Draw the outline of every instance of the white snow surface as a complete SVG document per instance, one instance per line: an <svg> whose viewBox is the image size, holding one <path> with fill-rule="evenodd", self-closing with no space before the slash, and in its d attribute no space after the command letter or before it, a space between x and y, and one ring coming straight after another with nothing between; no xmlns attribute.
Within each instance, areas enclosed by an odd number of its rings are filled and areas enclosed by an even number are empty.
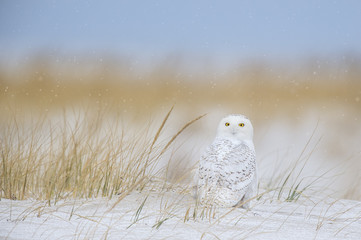
<svg viewBox="0 0 361 240"><path fill-rule="evenodd" d="M201 217L199 207L196 218L193 217L195 201L190 194L171 191L161 193L154 192L133 192L118 202L119 195L111 199L103 198L89 199L63 200L49 206L48 202L31 200L20 201L5 199L0 200L0 239L18 240L37 239L177 239L302 239L361 239L361 202L348 200L336 200L329 198L303 198L295 202L286 202L275 200L255 200L250 211L240 208L221 208L213 209L211 216Z"/></svg>

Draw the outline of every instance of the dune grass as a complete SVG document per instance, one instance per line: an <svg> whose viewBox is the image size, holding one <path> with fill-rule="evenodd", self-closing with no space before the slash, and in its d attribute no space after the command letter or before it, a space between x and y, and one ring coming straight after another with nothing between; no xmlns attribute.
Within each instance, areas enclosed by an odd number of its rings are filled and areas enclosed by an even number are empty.
<svg viewBox="0 0 361 240"><path fill-rule="evenodd" d="M63 118L61 122L52 120L44 116L28 119L23 123L15 116L9 119L1 128L1 163L2 167L0 172L1 186L0 198L5 198L21 200L30 198L41 200L57 201L61 199L74 198L91 198L100 196L111 198L115 195L120 195L119 200L133 190L142 190L152 178L164 177L164 170L157 166L178 136L191 124L204 116L200 116L187 123L167 141L158 141L173 109L172 107L164 118L154 136L150 136L150 126L143 126L138 133L126 133L124 129L119 129L120 123L116 121L112 124L101 118L101 113L94 114L86 113L77 113L72 117L67 117L67 113L63 112Z"/></svg>

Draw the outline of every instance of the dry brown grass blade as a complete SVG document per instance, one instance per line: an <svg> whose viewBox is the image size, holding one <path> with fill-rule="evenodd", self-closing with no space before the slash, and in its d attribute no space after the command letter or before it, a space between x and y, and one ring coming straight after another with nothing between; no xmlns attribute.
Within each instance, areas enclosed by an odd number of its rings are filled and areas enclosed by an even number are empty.
<svg viewBox="0 0 361 240"><path fill-rule="evenodd" d="M147 158L146 157L146 162L144 168L143 166L142 176L145 176L145 173L147 168L149 164L149 161L150 155L153 149L154 145L158 139L170 115L173 110L174 106L172 106L163 120L155 135L155 136L150 146Z"/></svg>
<svg viewBox="0 0 361 240"><path fill-rule="evenodd" d="M199 120L208 114L204 114L192 120L183 126L171 139L166 145L160 153L161 156L169 147L180 134L188 127L195 122Z"/></svg>
<svg viewBox="0 0 361 240"><path fill-rule="evenodd" d="M143 177L141 178L129 188L124 192L120 195L116 202L113 204L111 208L106 211L106 213L107 213L114 209L116 206L118 204L130 193L138 186L144 181L145 177Z"/></svg>
<svg viewBox="0 0 361 240"><path fill-rule="evenodd" d="M152 143L150 147L150 152L151 152L155 143L159 137L161 132L165 125L165 124L167 121L170 115L173 110L174 106L173 105L165 117L155 136Z"/></svg>

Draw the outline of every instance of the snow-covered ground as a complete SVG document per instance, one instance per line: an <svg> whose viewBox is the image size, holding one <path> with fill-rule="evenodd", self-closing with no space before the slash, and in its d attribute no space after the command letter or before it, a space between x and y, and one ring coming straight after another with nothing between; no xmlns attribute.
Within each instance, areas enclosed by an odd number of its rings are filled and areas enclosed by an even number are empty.
<svg viewBox="0 0 361 240"><path fill-rule="evenodd" d="M252 211L247 211L241 208L236 209L220 208L207 212L205 216L201 217L201 207L197 208L196 218L193 215L196 209L194 200L189 193L161 192L133 192L120 201L115 197L110 200L102 198L87 200L72 200L62 201L50 206L46 202L26 200L20 201L1 199L0 204L0 239L25 239L158 239L361 239L361 202L348 200L335 200L328 198L322 199L314 197L309 199L303 198L296 202L285 202L264 200L254 201Z"/></svg>

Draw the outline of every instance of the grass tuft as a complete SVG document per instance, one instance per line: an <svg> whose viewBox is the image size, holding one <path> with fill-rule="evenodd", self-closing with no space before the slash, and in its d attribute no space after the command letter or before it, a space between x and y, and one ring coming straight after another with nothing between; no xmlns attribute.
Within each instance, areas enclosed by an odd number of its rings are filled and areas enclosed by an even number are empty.
<svg viewBox="0 0 361 240"><path fill-rule="evenodd" d="M91 198L100 196L111 198L115 195L119 195L119 201L132 191L136 189L141 190L148 184L150 179L154 178L163 170L158 167L159 162L164 160L166 152L178 136L190 125L201 118L201 116L187 123L166 143L158 141L166 123L173 109L172 107L165 117L154 137L150 138L148 134L150 126L146 126L138 135L134 136L119 128L119 123L117 119L112 124L102 118L102 112L92 113L76 113L70 114L63 112L62 116L63 120L57 122L46 117L34 118L30 120L15 116L1 127L1 145L0 160L2 166L0 172L1 186L0 197L4 198L21 200L31 198L41 200L46 200L50 203L52 199L55 203L61 199L74 198Z"/></svg>

